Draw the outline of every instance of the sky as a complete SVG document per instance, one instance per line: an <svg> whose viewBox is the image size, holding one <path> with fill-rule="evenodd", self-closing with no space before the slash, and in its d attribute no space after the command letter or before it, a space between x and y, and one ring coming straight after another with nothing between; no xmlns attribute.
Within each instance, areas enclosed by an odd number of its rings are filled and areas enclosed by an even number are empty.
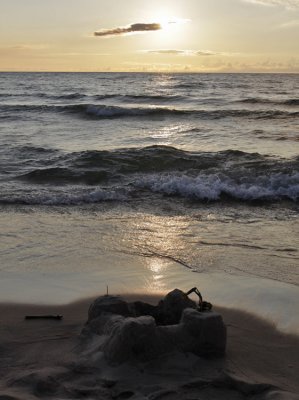
<svg viewBox="0 0 299 400"><path fill-rule="evenodd" d="M0 71L108 71L185 72L299 72L299 0L48 0L0 0Z"/></svg>

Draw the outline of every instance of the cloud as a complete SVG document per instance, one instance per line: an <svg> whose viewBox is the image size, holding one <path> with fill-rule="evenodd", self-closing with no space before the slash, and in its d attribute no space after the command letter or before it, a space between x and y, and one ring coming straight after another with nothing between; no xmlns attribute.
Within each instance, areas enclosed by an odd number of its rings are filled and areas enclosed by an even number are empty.
<svg viewBox="0 0 299 400"><path fill-rule="evenodd" d="M267 6L283 6L290 9L294 9L299 8L299 0L244 0L247 2L259 4Z"/></svg>
<svg viewBox="0 0 299 400"><path fill-rule="evenodd" d="M216 55L221 53L218 53L207 50L187 50L169 49L160 49L156 50L148 50L144 51L147 53L154 54L162 54L175 55L194 56L211 56Z"/></svg>
<svg viewBox="0 0 299 400"><path fill-rule="evenodd" d="M199 56L211 56L219 54L224 54L222 53L218 53L206 50L197 50L199 51L195 51L194 54L194 55Z"/></svg>
<svg viewBox="0 0 299 400"><path fill-rule="evenodd" d="M147 72L181 72L190 71L192 68L192 66L187 64L182 64L176 63L178 64L170 63L152 63L128 62L124 62L123 65L125 65L125 70L128 71L138 72L142 71Z"/></svg>
<svg viewBox="0 0 299 400"><path fill-rule="evenodd" d="M94 32L94 36L100 37L115 36L122 35L130 33L146 32L151 31L156 31L162 29L161 25L158 23L135 23L125 27L118 27L110 29L103 29Z"/></svg>

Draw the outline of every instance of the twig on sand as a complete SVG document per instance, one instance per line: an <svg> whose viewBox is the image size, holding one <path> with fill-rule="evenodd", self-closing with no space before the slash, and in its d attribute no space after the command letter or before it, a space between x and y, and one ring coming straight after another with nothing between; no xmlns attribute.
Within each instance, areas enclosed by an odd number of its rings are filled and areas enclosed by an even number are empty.
<svg viewBox="0 0 299 400"><path fill-rule="evenodd" d="M48 319L59 320L63 319L63 316L61 315L26 315L25 318L27 320L45 319Z"/></svg>

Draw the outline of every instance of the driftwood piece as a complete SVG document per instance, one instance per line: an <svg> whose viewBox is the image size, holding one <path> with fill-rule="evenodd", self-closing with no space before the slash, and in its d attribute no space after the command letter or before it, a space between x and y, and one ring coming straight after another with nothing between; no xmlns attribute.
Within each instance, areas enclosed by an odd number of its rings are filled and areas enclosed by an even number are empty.
<svg viewBox="0 0 299 400"><path fill-rule="evenodd" d="M59 320L63 319L63 316L61 315L26 315L25 318L27 320L31 320L44 319L48 319Z"/></svg>

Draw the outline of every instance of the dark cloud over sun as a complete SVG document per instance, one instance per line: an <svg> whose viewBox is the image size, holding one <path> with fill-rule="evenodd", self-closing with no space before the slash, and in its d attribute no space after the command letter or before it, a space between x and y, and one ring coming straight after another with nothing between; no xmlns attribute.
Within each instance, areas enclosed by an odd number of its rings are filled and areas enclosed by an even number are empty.
<svg viewBox="0 0 299 400"><path fill-rule="evenodd" d="M114 36L127 34L130 33L146 32L151 31L156 31L162 29L161 25L158 23L135 23L125 27L119 27L108 29L103 29L94 32L94 35L100 37Z"/></svg>

